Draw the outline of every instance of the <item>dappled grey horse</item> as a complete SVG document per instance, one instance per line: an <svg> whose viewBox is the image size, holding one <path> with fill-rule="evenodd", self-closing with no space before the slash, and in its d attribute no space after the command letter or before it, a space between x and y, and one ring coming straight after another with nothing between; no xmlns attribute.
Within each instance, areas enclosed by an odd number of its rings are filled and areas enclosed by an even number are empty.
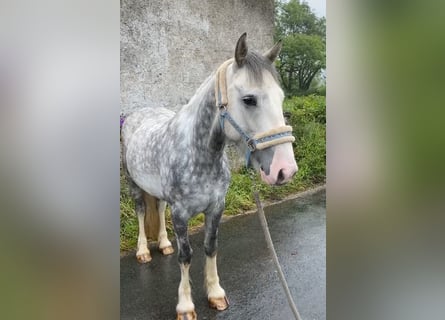
<svg viewBox="0 0 445 320"><path fill-rule="evenodd" d="M249 51L246 42L246 34L242 34L236 45L234 58L225 62L205 80L187 105L183 106L178 113L162 108L142 109L128 116L122 128L122 157L139 223L137 258L142 263L149 262L151 258L144 227L146 221L147 231L158 237L159 249L165 254L171 254L173 249L166 233L164 212L167 202L171 207L171 214L179 252L178 257L181 273L181 279L178 290L177 319L197 319L192 299L189 275L192 253L188 237L188 220L202 211L205 215L205 237L204 244L206 257L205 282L210 307L225 311L229 304L225 292L219 283L216 260L218 227L225 204L225 197L230 181L230 173L224 149L227 140L234 142L246 157L246 161L259 171L263 181L271 185L278 185L288 182L298 170L291 145L294 140L291 127L285 125L282 109L284 95L279 85L273 63L282 47L280 41L264 54Z"/></svg>

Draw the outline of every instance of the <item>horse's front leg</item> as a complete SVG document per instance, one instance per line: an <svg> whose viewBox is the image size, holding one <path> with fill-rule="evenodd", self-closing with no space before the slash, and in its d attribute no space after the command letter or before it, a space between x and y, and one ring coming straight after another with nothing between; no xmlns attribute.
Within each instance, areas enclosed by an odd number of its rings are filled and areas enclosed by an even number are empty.
<svg viewBox="0 0 445 320"><path fill-rule="evenodd" d="M224 207L224 202L206 213L205 218L205 237L204 244L206 256L205 275L205 283L210 307L221 311L227 309L229 305L229 303L224 290L219 283L219 278L217 270L217 236L219 224Z"/></svg>
<svg viewBox="0 0 445 320"><path fill-rule="evenodd" d="M197 316L194 304L192 300L190 281L189 271L191 263L192 254L193 252L188 239L188 220L185 213L174 207L172 209L172 218L173 226L175 231L178 248L178 259L181 271L181 279L178 290L178 303L176 307L177 315L177 320L196 320Z"/></svg>

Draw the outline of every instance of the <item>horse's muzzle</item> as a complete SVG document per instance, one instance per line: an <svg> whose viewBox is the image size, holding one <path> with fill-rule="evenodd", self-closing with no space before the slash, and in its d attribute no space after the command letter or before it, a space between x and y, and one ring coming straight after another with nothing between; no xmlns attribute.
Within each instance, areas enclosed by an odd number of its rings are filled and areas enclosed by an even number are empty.
<svg viewBox="0 0 445 320"><path fill-rule="evenodd" d="M295 166L292 168L289 167L285 168L279 169L278 173L275 175L272 174L272 172L268 175L265 174L264 171L260 170L261 177L263 181L270 185L281 185L285 184L290 181L291 181L297 172L297 167Z"/></svg>
<svg viewBox="0 0 445 320"><path fill-rule="evenodd" d="M298 170L298 169L290 143L288 146L284 145L280 145L275 147L274 155L270 167L269 174L266 174L261 168L260 171L261 177L264 182L270 185L281 185L286 183L290 181L294 177Z"/></svg>

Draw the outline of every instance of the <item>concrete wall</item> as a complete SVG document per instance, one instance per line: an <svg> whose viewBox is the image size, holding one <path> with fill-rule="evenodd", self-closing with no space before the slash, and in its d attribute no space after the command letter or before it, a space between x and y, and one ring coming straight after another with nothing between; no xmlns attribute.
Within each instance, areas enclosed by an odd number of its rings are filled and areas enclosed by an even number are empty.
<svg viewBox="0 0 445 320"><path fill-rule="evenodd" d="M261 52L273 45L273 0L163 0L121 0L121 103L122 113L127 114L135 109L147 106L154 107L163 106L174 110L186 103L206 77L224 61L232 56L237 39L244 32L249 33L247 38L249 46Z"/></svg>

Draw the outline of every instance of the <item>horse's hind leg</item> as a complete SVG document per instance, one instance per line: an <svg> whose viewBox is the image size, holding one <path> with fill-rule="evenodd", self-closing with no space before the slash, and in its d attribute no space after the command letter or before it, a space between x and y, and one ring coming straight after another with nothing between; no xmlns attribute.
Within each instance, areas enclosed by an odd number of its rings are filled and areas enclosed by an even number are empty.
<svg viewBox="0 0 445 320"><path fill-rule="evenodd" d="M144 193L144 198L146 207L145 224L145 228L146 234L149 238L154 239L158 238L159 249L163 255L168 255L174 252L171 242L168 240L165 221L165 216L166 202L159 199L147 193Z"/></svg>
<svg viewBox="0 0 445 320"><path fill-rule="evenodd" d="M142 197L139 199L135 200L136 208L136 212L138 219L138 229L139 229L137 249L136 256L139 262L143 263L147 263L151 261L151 256L150 252L148 248L147 239L145 232L145 204Z"/></svg>
<svg viewBox="0 0 445 320"><path fill-rule="evenodd" d="M166 202L158 199L158 203L157 207L159 215L160 222L158 238L159 245L159 249L162 253L164 255L169 255L173 253L174 251L172 245L167 236L166 225L165 220L165 216Z"/></svg>
<svg viewBox="0 0 445 320"><path fill-rule="evenodd" d="M138 187L131 179L127 176L129 185L130 192L135 202L135 209L138 220L138 226L139 232L138 236L137 251L136 256L139 262L144 263L148 263L152 259L148 248L146 235L145 232L145 217L146 207L144 199L144 194L143 190Z"/></svg>

